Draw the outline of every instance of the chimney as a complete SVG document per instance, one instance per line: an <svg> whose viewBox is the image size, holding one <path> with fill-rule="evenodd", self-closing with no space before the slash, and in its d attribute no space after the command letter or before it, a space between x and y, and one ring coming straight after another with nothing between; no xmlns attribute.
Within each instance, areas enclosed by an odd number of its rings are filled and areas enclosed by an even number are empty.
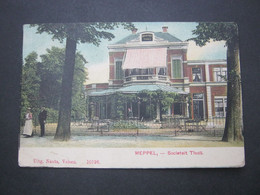
<svg viewBox="0 0 260 195"><path fill-rule="evenodd" d="M133 28L132 30L132 34L136 34L136 33L138 29L137 28Z"/></svg>
<svg viewBox="0 0 260 195"><path fill-rule="evenodd" d="M163 26L162 29L164 33L166 33L168 29L168 27L167 26Z"/></svg>

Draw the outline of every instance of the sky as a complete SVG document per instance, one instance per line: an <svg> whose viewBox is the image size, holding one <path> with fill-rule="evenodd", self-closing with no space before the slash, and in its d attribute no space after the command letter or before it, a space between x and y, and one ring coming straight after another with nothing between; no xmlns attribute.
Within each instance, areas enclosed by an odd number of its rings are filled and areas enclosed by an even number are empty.
<svg viewBox="0 0 260 195"><path fill-rule="evenodd" d="M112 41L102 40L101 44L97 47L92 44L77 44L77 51L81 53L85 58L88 62L86 66L88 70L88 79L85 84L95 83L99 83L108 82L109 68L109 63L108 50L107 46L116 42L131 34L131 31L126 30L122 28L120 28L110 31L116 36ZM52 40L52 36L47 34L48 33L36 34L36 27L29 27L29 25L24 25L23 48L23 60L30 52L35 51L39 56L46 53L46 49L54 46L64 48L66 43L61 43L56 40ZM186 23L168 22L135 22L133 23L138 30L138 32L147 31L162 32L162 26L168 26L168 31L169 33L183 41L193 37L192 32L196 27L198 23L192 23L184 22ZM189 41L188 51L187 56L188 60L209 60L226 59L226 48L223 41L219 42L214 42L212 41L203 47L196 46L196 45L193 41Z"/></svg>

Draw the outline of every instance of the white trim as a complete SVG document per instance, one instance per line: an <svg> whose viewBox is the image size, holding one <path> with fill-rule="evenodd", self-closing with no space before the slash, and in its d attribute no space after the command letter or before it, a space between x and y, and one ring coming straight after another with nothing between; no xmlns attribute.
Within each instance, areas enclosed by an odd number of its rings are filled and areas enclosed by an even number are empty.
<svg viewBox="0 0 260 195"><path fill-rule="evenodd" d="M206 102L205 97L206 99L205 95L207 95L203 93L203 108L204 112L203 110L204 118L205 120L206 118L206 112L205 111L206 109L205 100Z"/></svg>
<svg viewBox="0 0 260 195"><path fill-rule="evenodd" d="M191 82L190 83L189 82L190 86L224 86L222 87L227 86L227 82L193 82L195 83Z"/></svg>
<svg viewBox="0 0 260 195"><path fill-rule="evenodd" d="M190 86L194 87L192 86L204 86L205 88L206 83L204 82L192 82L191 81Z"/></svg>
<svg viewBox="0 0 260 195"><path fill-rule="evenodd" d="M208 118L212 118L212 108L211 93L211 87L209 86L207 86L206 89L207 104L208 108L207 107L208 113Z"/></svg>
<svg viewBox="0 0 260 195"><path fill-rule="evenodd" d="M206 82L209 82L210 80L209 68L209 64L207 63L205 63L205 71L206 79L205 77Z"/></svg>
<svg viewBox="0 0 260 195"><path fill-rule="evenodd" d="M154 43L155 41L155 36L153 32L146 31L148 32L144 32L140 33L139 38L139 42L142 43ZM152 34L152 41L142 41L142 35L144 35L145 34Z"/></svg>
<svg viewBox="0 0 260 195"><path fill-rule="evenodd" d="M184 91L188 93L190 93L190 88L188 87L184 87Z"/></svg>
<svg viewBox="0 0 260 195"><path fill-rule="evenodd" d="M167 46L169 50L182 50L180 49L185 50L186 50L186 53L188 48L188 47L183 45L177 46L179 45L173 46L169 46L165 45Z"/></svg>
<svg viewBox="0 0 260 195"><path fill-rule="evenodd" d="M112 52L126 52L127 49L125 48L110 48L112 49L108 48L109 49L109 53Z"/></svg>
<svg viewBox="0 0 260 195"><path fill-rule="evenodd" d="M157 47L167 47L169 49L187 49L188 47L188 42L149 42L151 43L143 42L139 43L139 42L137 43L121 44L109 45L108 47L109 51L116 50L125 50L129 48L145 48L150 47L148 48Z"/></svg>
<svg viewBox="0 0 260 195"><path fill-rule="evenodd" d="M200 66L204 66L206 64L204 63L195 63L189 64L191 63L187 62L187 65L191 66L195 65Z"/></svg>
<svg viewBox="0 0 260 195"><path fill-rule="evenodd" d="M223 77L222 72L226 72L226 77L227 75L227 67L215 67L215 69L214 67L212 71L213 75L213 81L216 82L227 82L222 80L224 80L224 79L220 77L220 81L217 81L217 79L219 76L218 74L216 78L216 76L215 72L220 72L220 76L221 74Z"/></svg>
<svg viewBox="0 0 260 195"><path fill-rule="evenodd" d="M227 96L214 96L214 98L227 98Z"/></svg>
<svg viewBox="0 0 260 195"><path fill-rule="evenodd" d="M193 95L196 94L203 94L203 100L202 98L203 104L203 119L206 119L205 115L206 117L205 108L206 110L205 105L205 95L207 94L203 93L192 93L192 103L194 107L194 101L193 103L194 100ZM193 111L193 117L194 115L194 109ZM194 99L197 100L199 99Z"/></svg>
<svg viewBox="0 0 260 195"><path fill-rule="evenodd" d="M188 65L206 65L204 64L213 65L227 65L227 64L226 60L207 60L203 61L197 61L191 62L193 61L188 61Z"/></svg>
<svg viewBox="0 0 260 195"><path fill-rule="evenodd" d="M215 115L216 117L216 111L215 107L216 109L215 104L215 99L222 99L223 103L223 112L224 116L222 117L226 117L226 110L225 109L227 105L225 107L225 99L227 99L227 96L214 96L214 103Z"/></svg>

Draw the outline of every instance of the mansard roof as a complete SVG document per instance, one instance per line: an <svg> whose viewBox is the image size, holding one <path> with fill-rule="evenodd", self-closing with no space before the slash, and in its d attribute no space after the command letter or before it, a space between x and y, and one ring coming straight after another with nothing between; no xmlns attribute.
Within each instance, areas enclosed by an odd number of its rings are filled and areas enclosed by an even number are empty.
<svg viewBox="0 0 260 195"><path fill-rule="evenodd" d="M183 42L183 41L172 35L167 32L146 32L149 33L154 33L155 37L157 37L169 42ZM141 33L132 34L115 43L116 44L124 44L128 42L139 38L140 34L147 33L145 32L139 32Z"/></svg>

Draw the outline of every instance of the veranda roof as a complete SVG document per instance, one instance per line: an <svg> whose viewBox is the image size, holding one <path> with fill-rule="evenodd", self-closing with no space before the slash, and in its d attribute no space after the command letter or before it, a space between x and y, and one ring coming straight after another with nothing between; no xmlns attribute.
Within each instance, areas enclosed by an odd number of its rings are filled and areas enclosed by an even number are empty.
<svg viewBox="0 0 260 195"><path fill-rule="evenodd" d="M94 91L90 93L90 96L100 96L113 94L116 90L117 89L104 89L106 90L98 91Z"/></svg>
<svg viewBox="0 0 260 195"><path fill-rule="evenodd" d="M179 94L187 94L189 93L182 91L184 90L178 89L172 86L164 85L148 84L146 85L133 85L124 87L117 89L109 89L101 91L92 92L91 91L90 96L96 96L109 95L117 92L126 93L138 93L146 90L147 91L158 91L171 92Z"/></svg>
<svg viewBox="0 0 260 195"><path fill-rule="evenodd" d="M181 94L188 94L188 93L183 91L183 90L175 88L175 87L170 86L166 85L161 85L151 84L149 85L134 85L123 87L117 90L117 92L128 93L138 93L145 90L148 91L158 91L171 92Z"/></svg>
<svg viewBox="0 0 260 195"><path fill-rule="evenodd" d="M160 67L166 67L166 60L167 52L167 48L144 48L140 49L129 49L127 50L125 60L122 67L124 69L136 69L134 68L142 69Z"/></svg>

